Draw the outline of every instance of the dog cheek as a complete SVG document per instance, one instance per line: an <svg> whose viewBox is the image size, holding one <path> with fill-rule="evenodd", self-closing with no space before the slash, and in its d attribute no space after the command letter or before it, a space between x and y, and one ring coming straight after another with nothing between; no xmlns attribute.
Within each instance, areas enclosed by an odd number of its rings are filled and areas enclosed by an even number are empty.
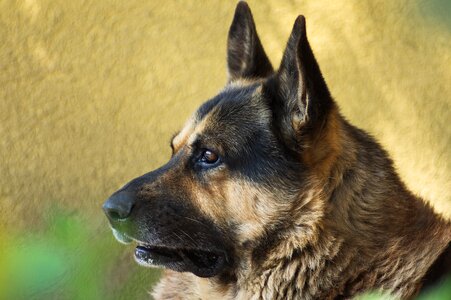
<svg viewBox="0 0 451 300"><path fill-rule="evenodd" d="M262 236L267 226L273 221L274 212L278 210L274 206L276 202L271 200L263 191L245 181L232 181L227 184L226 193L225 209L230 217L229 222L233 222L238 241L243 242L250 239L257 239Z"/></svg>
<svg viewBox="0 0 451 300"><path fill-rule="evenodd" d="M217 182L213 181L209 181L207 184L203 184L192 179L185 179L184 185L186 188L189 195L188 200L203 216L212 221L216 224L221 226L227 223L228 216L224 206L224 201L223 196L221 192L221 185Z"/></svg>

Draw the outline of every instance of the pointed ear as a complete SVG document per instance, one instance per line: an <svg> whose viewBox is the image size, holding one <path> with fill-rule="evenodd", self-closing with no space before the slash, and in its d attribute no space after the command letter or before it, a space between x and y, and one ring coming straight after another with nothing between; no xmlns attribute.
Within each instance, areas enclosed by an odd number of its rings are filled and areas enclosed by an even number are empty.
<svg viewBox="0 0 451 300"><path fill-rule="evenodd" d="M283 136L292 140L291 142L297 144L297 140L300 135L305 133L306 130L321 126L328 113L334 104L309 44L307 38L306 33L305 18L300 15L296 20L284 53L280 67L275 77L270 79L267 83L268 88L273 91L275 102L274 107L279 126Z"/></svg>
<svg viewBox="0 0 451 300"><path fill-rule="evenodd" d="M236 8L234 17L231 26L229 30L227 46L227 58L229 81L241 78L263 78L269 76L273 71L272 65L266 55L259 39L250 9L246 2L240 1Z"/></svg>

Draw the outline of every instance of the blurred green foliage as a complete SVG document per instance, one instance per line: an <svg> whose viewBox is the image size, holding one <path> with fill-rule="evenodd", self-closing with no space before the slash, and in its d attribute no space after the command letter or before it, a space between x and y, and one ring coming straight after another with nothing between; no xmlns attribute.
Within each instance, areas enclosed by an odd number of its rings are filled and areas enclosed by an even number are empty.
<svg viewBox="0 0 451 300"><path fill-rule="evenodd" d="M2 247L0 261L0 299L149 299L148 292L159 275L158 271L139 267L133 262L131 249L127 251L113 239L112 235L103 232L99 235L99 228L85 220L81 216L61 211L54 210L47 217L42 228L25 233L0 236L0 242L7 247ZM143 289L135 289L139 285Z"/></svg>
<svg viewBox="0 0 451 300"><path fill-rule="evenodd" d="M436 286L429 289L420 294L415 300L447 300L451 299L451 277L448 277L447 279L440 283ZM357 300L393 300L397 299L387 294L375 292L370 293L366 293L362 295L355 298Z"/></svg>
<svg viewBox="0 0 451 300"><path fill-rule="evenodd" d="M42 227L24 234L0 235L0 243L5 246L0 249L0 299L150 299L149 292L159 276L159 271L140 267L133 262L131 249L124 250L124 246L117 243L109 232L98 233L103 230L96 228L107 224L92 224L79 215L59 210L53 210L46 218ZM427 291L418 297L419 300L444 300L451 299L451 278L439 286ZM360 300L389 300L394 299L387 294L369 293L356 298Z"/></svg>
<svg viewBox="0 0 451 300"><path fill-rule="evenodd" d="M385 294L376 292L372 292L370 293L366 293L356 297L356 300L393 300L395 299L388 294Z"/></svg>
<svg viewBox="0 0 451 300"><path fill-rule="evenodd" d="M415 299L420 300L447 300L451 299L451 277L449 277L443 281L436 286L426 290L422 293ZM359 296L354 299L358 300L395 300L396 298L387 293L375 292L366 293Z"/></svg>
<svg viewBox="0 0 451 300"><path fill-rule="evenodd" d="M448 277L447 279L437 286L425 291L425 292L420 295L419 296L417 300L447 300L451 299L451 277Z"/></svg>
<svg viewBox="0 0 451 300"><path fill-rule="evenodd" d="M142 1L100 1L28 0L24 1L0 1L0 65L3 69L0 73L0 212L4 213L0 221L0 299L146 299L159 272L137 266L132 260L132 250L115 241L100 210L101 202L118 187L133 178L157 167L169 157L168 138L201 102L215 94L225 81L224 62L227 31L236 1ZM307 15L310 40L332 92L346 117L359 126L375 135L391 154L402 177L414 192L428 199L445 215L451 216L450 161L450 56L451 0L387 1L381 0L347 1L307 0L279 1L250 1L264 46L275 65L279 63L293 21L299 13ZM451 299L450 282L423 295L419 299ZM368 294L361 299L381 299L382 295ZM63 210L53 209L58 204Z"/></svg>

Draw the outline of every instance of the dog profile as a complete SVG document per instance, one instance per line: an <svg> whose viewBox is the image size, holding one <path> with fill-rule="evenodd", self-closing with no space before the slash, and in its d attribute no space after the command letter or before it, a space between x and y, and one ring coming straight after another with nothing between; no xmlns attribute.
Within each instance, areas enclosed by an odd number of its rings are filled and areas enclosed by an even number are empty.
<svg viewBox="0 0 451 300"><path fill-rule="evenodd" d="M350 124L341 114L329 91L307 39L304 16L296 19L278 70L274 70L261 45L250 9L245 2L239 2L229 32L227 47L228 82L220 93L201 105L171 141L172 157L164 166L131 181L109 198L103 206L116 238L123 243L137 242L135 258L140 265L167 269L152 294L157 299L347 299L365 291L381 290L403 299L412 298L425 288L439 281L451 270L451 223L440 216L423 200L413 195L399 178L387 153L370 135Z"/></svg>

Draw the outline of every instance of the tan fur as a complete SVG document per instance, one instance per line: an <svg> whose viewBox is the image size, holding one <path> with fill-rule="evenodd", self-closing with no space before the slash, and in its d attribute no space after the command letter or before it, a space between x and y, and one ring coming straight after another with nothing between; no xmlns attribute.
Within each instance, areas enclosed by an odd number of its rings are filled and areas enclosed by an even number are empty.
<svg viewBox="0 0 451 300"><path fill-rule="evenodd" d="M396 298L409 299L417 295L426 280L428 285L447 271L434 269L449 252L451 237L451 222L439 217L426 202L409 192L397 174L387 153L370 135L353 126L343 118L330 94L308 42L304 17L299 16L296 20L278 71L274 72L258 38L250 10L246 3L239 2L229 34L228 53L229 82L218 95L205 103L172 140L173 156L165 166L132 181L108 200L105 209L113 228L137 240L140 245L134 255L147 266L160 266L186 273L166 271L153 293L156 299L348 299L363 292L378 290L392 294Z"/></svg>
<svg viewBox="0 0 451 300"><path fill-rule="evenodd" d="M357 161L356 153L358 145L343 129L341 115L334 109L318 139L311 141L311 151L305 152L305 159L311 167L311 176L303 194L295 201L285 201L289 206L268 197L268 193L262 188L236 178L230 178L225 172L210 179L218 183L208 189L192 186L197 207L221 226L229 222L240 224L238 238L241 247L237 250L241 257L240 264L237 268L236 282L224 284L213 278L208 279L198 278L191 274L167 272L152 294L157 299L332 299L342 293L355 294L369 286L390 292L397 298L409 298L416 294L426 270L449 242L451 235L450 224L439 219L425 203L405 190L394 191L394 198L383 199L373 195L360 202L353 201L353 194L343 185L343 176L348 168L353 168ZM286 238L283 243L275 245L259 265L253 263L251 250L244 247L247 240L258 240L266 227L288 211L293 221L286 230ZM357 181L353 186L354 192L367 183ZM362 263L371 261L371 269L361 267ZM336 198L332 203L327 201L333 192ZM279 196L287 199L294 196L287 193ZM350 219L354 220L353 224L348 223Z"/></svg>
<svg viewBox="0 0 451 300"><path fill-rule="evenodd" d="M173 138L172 142L174 153L178 152L183 145L185 145L188 139L192 134L194 130L195 126L195 116L192 116L185 124L182 130Z"/></svg>

